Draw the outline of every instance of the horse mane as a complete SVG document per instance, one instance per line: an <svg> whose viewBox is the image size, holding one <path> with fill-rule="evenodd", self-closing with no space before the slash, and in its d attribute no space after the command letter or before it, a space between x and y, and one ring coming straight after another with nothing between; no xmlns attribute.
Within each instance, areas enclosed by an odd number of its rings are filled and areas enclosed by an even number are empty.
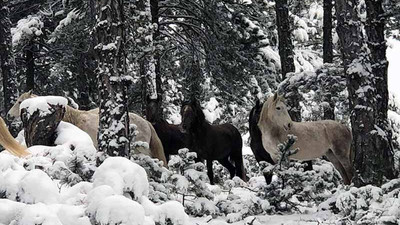
<svg viewBox="0 0 400 225"><path fill-rule="evenodd" d="M26 149L26 147L18 143L12 136L7 128L5 123L3 119L0 116L0 144L8 151L14 155L20 157L26 156L30 154Z"/></svg>
<svg viewBox="0 0 400 225"><path fill-rule="evenodd" d="M196 99L192 99L192 100L184 102L182 105L182 108L187 105L189 105L193 110L196 116L197 121L199 124L204 121L205 121L205 116L198 100Z"/></svg>

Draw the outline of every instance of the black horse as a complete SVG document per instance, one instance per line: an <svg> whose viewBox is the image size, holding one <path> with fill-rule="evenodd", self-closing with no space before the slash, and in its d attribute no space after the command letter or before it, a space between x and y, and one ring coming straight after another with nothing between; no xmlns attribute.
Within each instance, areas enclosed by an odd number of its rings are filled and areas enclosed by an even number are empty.
<svg viewBox="0 0 400 225"><path fill-rule="evenodd" d="M166 120L162 118L161 113L158 111L161 109L160 104L161 103L160 98L153 99L147 98L146 119L153 124L153 126L163 145L166 158L167 162L169 161L170 155L178 154L178 150L180 149L189 147L188 138L188 134L181 132L179 125L169 124Z"/></svg>
<svg viewBox="0 0 400 225"><path fill-rule="evenodd" d="M232 124L212 125L207 121L199 103L196 99L183 104L181 110L182 122L181 124L183 131L189 134L191 144L190 149L196 152L200 158L207 160L207 167L208 175L211 184L214 184L213 177L212 164L213 160L217 160L225 167L229 170L231 178L235 176L235 175L246 181L247 179L243 165L242 150L242 139L238 130ZM230 162L231 159L235 165Z"/></svg>
<svg viewBox="0 0 400 225"><path fill-rule="evenodd" d="M260 130L257 125L259 120L261 111L263 106L257 98L256 105L250 110L249 121L250 143L251 150L252 150L257 162L264 161L265 161L271 164L275 164L270 155L264 148L262 144L262 135ZM264 174L267 184L271 183L272 178L272 174ZM307 165L305 168L306 172L308 170L312 170L312 165L311 161L306 161Z"/></svg>

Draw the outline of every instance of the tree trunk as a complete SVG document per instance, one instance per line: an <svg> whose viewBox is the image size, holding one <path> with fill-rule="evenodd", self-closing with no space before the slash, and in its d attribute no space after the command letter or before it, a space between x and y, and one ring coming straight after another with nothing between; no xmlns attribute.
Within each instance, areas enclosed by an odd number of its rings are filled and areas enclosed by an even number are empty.
<svg viewBox="0 0 400 225"><path fill-rule="evenodd" d="M288 3L287 0L276 0L275 8L276 12L276 21L279 39L279 53L281 61L282 80L286 78L286 74L290 72L295 72L293 46L291 38L291 33L289 17Z"/></svg>
<svg viewBox="0 0 400 225"><path fill-rule="evenodd" d="M159 27L159 0L150 0L151 11L152 19L151 18L152 24L157 24L157 28L154 30L153 35L153 42L154 46L156 46L159 41L160 32ZM162 85L161 65L161 61L160 50L155 47L154 58L155 66L156 87L157 96L162 96L163 92ZM162 118L162 112L161 108L162 102L162 98L158 97L159 101L158 107L157 111L160 112L160 118Z"/></svg>
<svg viewBox="0 0 400 225"><path fill-rule="evenodd" d="M125 20L123 10L123 0L100 0L98 3L98 12L96 32L98 44L95 48L99 62L98 69L99 78L100 102L98 142L99 154L97 161L98 165L103 162L106 156L122 156L127 157L129 154L129 121L127 103L127 85L126 83L129 79L126 74L125 37L125 30L124 26Z"/></svg>
<svg viewBox="0 0 400 225"><path fill-rule="evenodd" d="M333 53L332 30L332 9L333 7L332 0L324 0L323 3L324 16L323 17L323 62L326 63L332 63L333 61ZM323 109L323 119L330 120L334 120L335 118L334 110L335 106L331 98L331 93L324 93L323 100L323 101L327 103L328 104L324 104Z"/></svg>
<svg viewBox="0 0 400 225"><path fill-rule="evenodd" d="M136 7L133 13L138 16L138 19L134 25L136 27L140 27L142 30L142 32L136 32L135 36L138 41L136 47L138 52L138 56L140 69L140 75L144 78L146 90L144 93L145 95L143 101L144 105L148 96L151 99L157 99L156 71L156 63L154 59L154 55L155 51L154 48L153 39L149 39L148 37L154 37L154 28L152 23L153 17L152 19L150 0L137 0L136 3ZM147 107L143 107L144 110Z"/></svg>
<svg viewBox="0 0 400 225"><path fill-rule="evenodd" d="M366 30L368 46L371 52L371 56L372 72L374 75L376 83L376 96L377 100L375 117L377 120L377 126L385 132L384 136L379 135L377 136L383 140L378 140L377 147L383 151L382 157L387 160L384 165L384 175L388 178L394 177L393 147L392 142L392 134L388 119L388 102L389 98L388 87L388 80L387 76L388 62L386 58L386 42L384 33L385 27L385 22L384 11L382 7L382 0L366 0L367 19Z"/></svg>
<svg viewBox="0 0 400 225"><path fill-rule="evenodd" d="M276 12L276 21L278 33L279 41L279 52L281 64L282 76L282 80L286 79L287 73L291 73L295 72L294 57L293 45L291 38L291 32L289 16L289 11L288 4L287 0L276 0L275 8ZM288 110L291 117L293 121L301 122L301 111L299 101L300 103L301 97L296 88L289 90L285 90L285 95L288 99L288 106L290 106Z"/></svg>
<svg viewBox="0 0 400 225"><path fill-rule="evenodd" d="M5 4L4 0L0 0L0 71L2 76L3 82L4 105L3 112L0 112L5 115L8 111L13 105L16 101L19 96L18 89L18 82L16 74L16 67L14 57L12 50L11 24L9 17L9 10ZM9 121L6 121L8 125L10 125Z"/></svg>
<svg viewBox="0 0 400 225"><path fill-rule="evenodd" d="M38 108L33 114L29 114L29 113L25 108L21 109L21 119L23 123L25 138L26 145L29 147L36 145L54 146L54 143L57 136L55 132L60 122L64 116L65 112L65 107L58 105L52 105L48 104L51 106L51 113L44 116L42 116Z"/></svg>
<svg viewBox="0 0 400 225"><path fill-rule="evenodd" d="M371 67L361 27L361 22L358 16L357 7L359 2L356 0L336 0L336 11L338 23L337 30L341 46L343 61L347 79L347 86L349 94L349 106L351 113L351 119L353 138L353 148L355 155L354 166L356 175L353 179L356 186L361 186L371 184L379 186L384 182L385 171L389 163L394 161L386 158L388 149L381 146L387 146L382 138L378 137L382 134L382 130L377 122L376 115L379 110L377 107L377 92L374 74L368 69Z"/></svg>
<svg viewBox="0 0 400 225"><path fill-rule="evenodd" d="M324 16L323 17L323 62L326 63L332 63L333 61L333 53L332 32L332 9L333 7L332 0L324 0L323 3Z"/></svg>
<svg viewBox="0 0 400 225"><path fill-rule="evenodd" d="M85 61L89 56L88 54L84 53L78 53L79 57L78 56L78 61L76 62L77 66L76 75L76 88L78 93L77 94L77 101L81 110L87 110L91 109L91 104L89 92L89 84L88 86L89 81L87 77L87 73L85 71L85 65L84 67Z"/></svg>
<svg viewBox="0 0 400 225"><path fill-rule="evenodd" d="M323 119L326 120L335 120L335 116L334 112L335 106L334 102L332 100L332 95L329 91L328 93L324 93L323 98L324 102L326 103L323 107Z"/></svg>
<svg viewBox="0 0 400 225"><path fill-rule="evenodd" d="M25 50L25 54L26 70L26 87L25 91L35 90L34 89L35 80L34 77L35 70L34 53L33 51L34 45L33 41L30 41L29 44Z"/></svg>

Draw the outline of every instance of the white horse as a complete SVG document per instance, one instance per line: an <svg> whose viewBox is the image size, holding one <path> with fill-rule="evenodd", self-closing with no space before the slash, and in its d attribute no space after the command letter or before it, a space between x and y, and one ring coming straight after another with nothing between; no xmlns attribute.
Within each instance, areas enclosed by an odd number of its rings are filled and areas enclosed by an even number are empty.
<svg viewBox="0 0 400 225"><path fill-rule="evenodd" d="M0 145L1 145L8 151L14 155L19 156L17 157L22 157L26 156L30 154L25 147L19 144L13 137L10 133L3 119L3 118L0 117Z"/></svg>
<svg viewBox="0 0 400 225"><path fill-rule="evenodd" d="M276 95L269 97L263 106L258 124L262 134L262 142L263 146L276 163L279 159L279 155L277 145L287 140L287 135L290 134L297 136L297 141L292 148L299 148L298 152L289 158L301 160L309 160L320 157L324 155L329 159L340 173L343 179L345 184L350 184L353 174L352 169L351 152L352 134L349 128L344 125L332 120L327 120L311 122L296 122L292 121L288 113L287 108L280 96Z"/></svg>
<svg viewBox="0 0 400 225"><path fill-rule="evenodd" d="M147 143L148 147L140 145L135 149L139 152L145 154L158 159L164 162L164 165L167 165L166 159L161 141L156 133L152 124L138 115L133 113L129 113L130 123L136 125L137 129L137 134L135 138L135 142L140 143ZM99 124L99 112L98 108L88 111L78 110L71 107L67 105L63 121L71 123L78 127L82 130L89 134L96 148L97 148L98 144L97 139L97 135ZM8 112L7 116L17 118L20 116L20 104L26 99L36 97L38 97L30 91L21 95L13 106Z"/></svg>

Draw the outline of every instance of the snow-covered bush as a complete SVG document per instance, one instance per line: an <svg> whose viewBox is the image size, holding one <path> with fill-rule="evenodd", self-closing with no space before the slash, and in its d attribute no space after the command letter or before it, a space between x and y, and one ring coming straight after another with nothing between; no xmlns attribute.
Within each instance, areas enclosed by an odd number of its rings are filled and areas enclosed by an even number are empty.
<svg viewBox="0 0 400 225"><path fill-rule="evenodd" d="M189 224L189 217L185 212L184 208L180 202L174 201L168 201L162 204L157 205L152 202L146 197L142 197L141 203L144 208L146 215L150 217L155 221L157 225L185 225Z"/></svg>
<svg viewBox="0 0 400 225"><path fill-rule="evenodd" d="M149 190L149 185L146 172L142 167L126 158L122 157L109 157L99 166L93 176L93 186L96 187L103 185L108 185L112 187L117 194L127 194L136 200L141 198L143 196L148 196Z"/></svg>
<svg viewBox="0 0 400 225"><path fill-rule="evenodd" d="M33 146L28 149L31 153L31 157L26 160L23 164L26 170L31 170L38 168L44 171L54 179L61 180L61 183L66 183L70 185L73 185L82 181L89 181L91 178L96 168L95 163L95 156L97 151L94 146L92 140L89 135L72 124L61 121L56 130L56 136L55 144L58 146ZM17 139L20 143L25 144L23 129L18 135Z"/></svg>
<svg viewBox="0 0 400 225"><path fill-rule="evenodd" d="M98 206L95 214L95 218L96 224L105 225L117 225L121 224L138 225L144 225L146 220L145 219L145 212L143 207L138 203L123 196L119 195L113 195L105 198L101 201Z"/></svg>
<svg viewBox="0 0 400 225"><path fill-rule="evenodd" d="M332 193L339 184L341 180L339 173L335 169L332 164L322 160L315 160L313 163L313 170L309 171L304 171L305 165L299 162L290 162L288 168L277 172L279 179L266 186L264 190L260 195L267 199L274 208L275 211L292 211L293 209L297 209L296 206L299 201L308 204L317 204L329 198Z"/></svg>
<svg viewBox="0 0 400 225"><path fill-rule="evenodd" d="M12 200L20 202L28 203L32 204L40 202L50 204L58 203L60 198L59 191L55 184L46 173L41 170L35 169L31 171L19 170L11 170L4 173L0 175L0 195Z"/></svg>
<svg viewBox="0 0 400 225"><path fill-rule="evenodd" d="M215 217L220 214L219 211L214 202L206 198L197 198L199 199L195 199L193 203L187 204L187 208L186 209L189 213L191 215L201 217L206 215L210 215L213 217Z"/></svg>
<svg viewBox="0 0 400 225"><path fill-rule="evenodd" d="M197 197L205 197L213 200L214 196L211 191L206 184L209 180L207 175L205 171L205 165L200 162L195 163L196 153L190 151L186 148L179 150L179 155L171 157L169 164L170 169L172 169L176 174L180 174L182 176L174 175L169 178L173 184L176 184L174 190L182 194L193 194ZM186 190L186 193L182 193L182 191Z"/></svg>
<svg viewBox="0 0 400 225"><path fill-rule="evenodd" d="M244 199L234 194L230 194L226 199L218 201L216 205L221 213L225 214L228 222L232 223L243 219L246 217L253 215L265 214L266 212L270 210L270 205L268 200L264 200L254 194L250 195L248 198Z"/></svg>

